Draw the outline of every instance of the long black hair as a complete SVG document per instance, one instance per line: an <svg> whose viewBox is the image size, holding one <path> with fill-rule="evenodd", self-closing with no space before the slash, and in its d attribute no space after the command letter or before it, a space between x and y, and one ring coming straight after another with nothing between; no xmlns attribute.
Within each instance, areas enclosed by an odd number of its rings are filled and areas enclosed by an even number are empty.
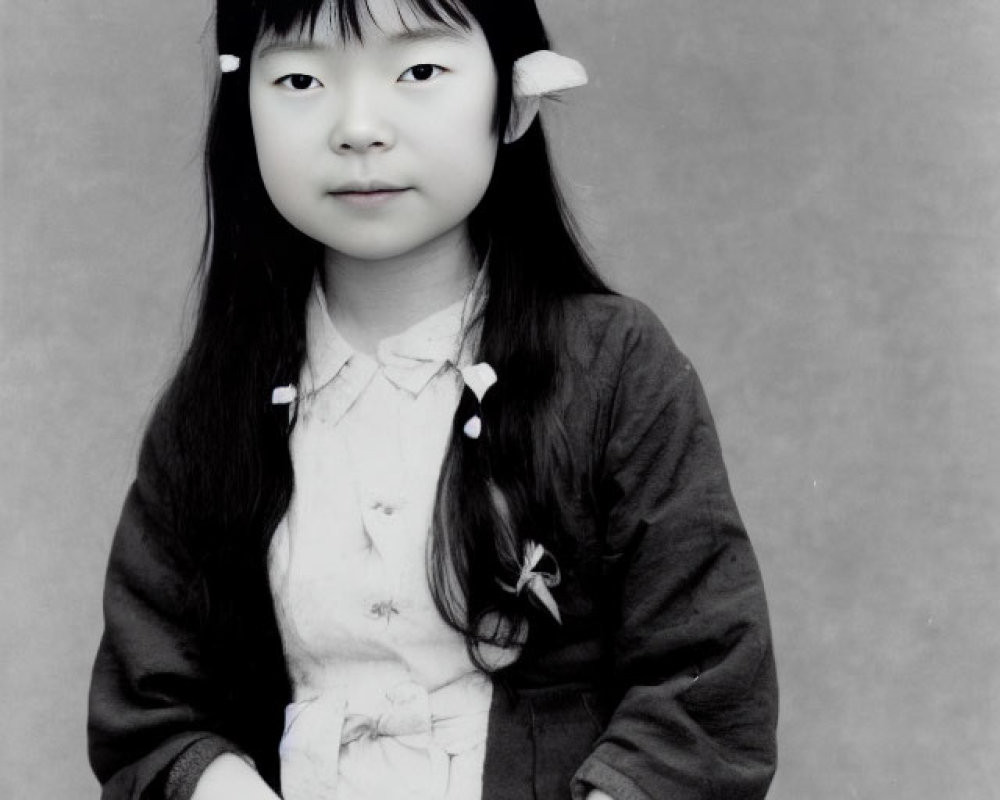
<svg viewBox="0 0 1000 800"><path fill-rule="evenodd" d="M267 577L267 551L275 528L288 507L294 482L287 440L292 427L285 408L271 406L272 388L296 382L305 354L305 308L310 286L323 261L323 248L288 224L269 201L257 164L248 105L248 67L255 42L262 33L313 29L319 15L329 8L343 37L362 36L366 0L217 0L218 52L238 56L246 67L223 77L217 86L207 140L205 168L208 221L201 267L202 299L192 339L167 393L179 479L176 503L199 581L191 596L203 630L202 656L220 680L214 700L230 704L236 729L259 713L280 714L281 709L244 708L237 698L252 697L255 682L287 679L275 626L256 624L274 618ZM485 669L479 643L509 644L533 612L529 604L500 588L498 580L515 584L524 541L530 538L557 552L561 520L551 481L560 429L551 409L559 378L563 336L562 300L568 295L608 291L583 253L556 186L541 125L537 120L519 141L500 147L488 192L468 221L473 244L487 271L488 295L481 312L478 359L494 366L500 380L482 402L483 435L476 441L461 434L462 425L478 408L470 390L462 395L442 470L428 556L428 578L443 619L464 634L471 656ZM534 0L398 0L437 22L466 27L476 22L485 33L499 75L495 129L501 142L509 118L514 60L549 45Z"/></svg>

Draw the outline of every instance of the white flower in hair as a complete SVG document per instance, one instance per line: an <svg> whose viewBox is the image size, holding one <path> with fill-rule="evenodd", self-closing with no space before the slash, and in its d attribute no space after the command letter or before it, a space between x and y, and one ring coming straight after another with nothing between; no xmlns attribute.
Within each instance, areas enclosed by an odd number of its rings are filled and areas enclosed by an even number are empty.
<svg viewBox="0 0 1000 800"><path fill-rule="evenodd" d="M513 80L513 105L511 118L504 139L507 144L516 141L528 130L538 112L542 98L552 96L562 91L586 85L588 78L585 68L577 61L548 50L540 50L522 57L514 63Z"/></svg>
<svg viewBox="0 0 1000 800"><path fill-rule="evenodd" d="M221 73L229 73L237 71L239 69L241 61L239 57L229 54L221 54L219 57L219 62Z"/></svg>

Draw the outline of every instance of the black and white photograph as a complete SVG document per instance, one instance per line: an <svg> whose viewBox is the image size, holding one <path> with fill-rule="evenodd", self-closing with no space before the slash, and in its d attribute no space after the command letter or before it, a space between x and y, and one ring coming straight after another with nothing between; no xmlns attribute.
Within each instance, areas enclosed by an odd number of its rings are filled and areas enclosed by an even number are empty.
<svg viewBox="0 0 1000 800"><path fill-rule="evenodd" d="M992 0L206 0L0 3L0 562L4 708L0 798L38 800L1000 800L1000 4Z"/></svg>

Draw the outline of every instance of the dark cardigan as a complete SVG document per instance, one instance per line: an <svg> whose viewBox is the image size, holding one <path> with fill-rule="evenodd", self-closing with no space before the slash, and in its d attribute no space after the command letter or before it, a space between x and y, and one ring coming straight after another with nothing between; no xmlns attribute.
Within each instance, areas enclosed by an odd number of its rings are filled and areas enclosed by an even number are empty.
<svg viewBox="0 0 1000 800"><path fill-rule="evenodd" d="M695 372L652 313L639 302L615 296L585 296L566 301L567 358L560 412L572 457L562 467L559 488L575 538L558 553L563 582L553 591L564 624L534 629L520 661L497 677L489 725L482 800L563 800L583 798L589 785L601 788L617 800L695 800L764 797L774 771L777 688L765 598L757 565L730 491L712 419ZM90 694L89 753L105 799L165 797L169 777L174 797L188 793L205 765L222 751L237 751L252 757L265 780L277 787L281 708L289 700L287 678L265 669L241 678L235 698L217 701L199 654L193 621L179 609L191 580L187 559L178 556L169 503L168 408L161 408L150 424L112 548L105 587L105 630L95 664ZM273 664L282 658L272 616L258 621ZM261 711L258 717L239 715L248 708Z"/></svg>

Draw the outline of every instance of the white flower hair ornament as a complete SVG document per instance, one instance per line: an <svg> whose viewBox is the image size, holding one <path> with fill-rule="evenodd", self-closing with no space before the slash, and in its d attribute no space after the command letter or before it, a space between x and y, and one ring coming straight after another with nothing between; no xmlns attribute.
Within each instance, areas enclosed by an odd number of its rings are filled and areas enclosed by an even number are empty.
<svg viewBox="0 0 1000 800"><path fill-rule="evenodd" d="M557 623L562 623L558 606L549 589L559 586L562 576L555 558L540 544L529 540L525 544L521 570L516 586L511 586L497 579L498 584L506 592L520 596L524 591L528 591L537 602L550 613ZM543 561L549 562L552 566L546 570Z"/></svg>
<svg viewBox="0 0 1000 800"><path fill-rule="evenodd" d="M495 371L486 361L460 368L460 372L466 386L473 393L480 404L487 391L496 384L498 379ZM477 440L482 434L482 419L480 415L474 415L464 425L463 432L470 439Z"/></svg>
<svg viewBox="0 0 1000 800"><path fill-rule="evenodd" d="M219 61L220 71L223 73L231 73L236 71L240 68L241 61L239 57L231 54L221 54L219 57Z"/></svg>
<svg viewBox="0 0 1000 800"><path fill-rule="evenodd" d="M565 90L586 85L588 78L585 68L577 61L548 50L540 50L517 59L513 67L513 103L510 120L503 141L509 144L521 138L532 124L539 110L541 99L553 96Z"/></svg>

